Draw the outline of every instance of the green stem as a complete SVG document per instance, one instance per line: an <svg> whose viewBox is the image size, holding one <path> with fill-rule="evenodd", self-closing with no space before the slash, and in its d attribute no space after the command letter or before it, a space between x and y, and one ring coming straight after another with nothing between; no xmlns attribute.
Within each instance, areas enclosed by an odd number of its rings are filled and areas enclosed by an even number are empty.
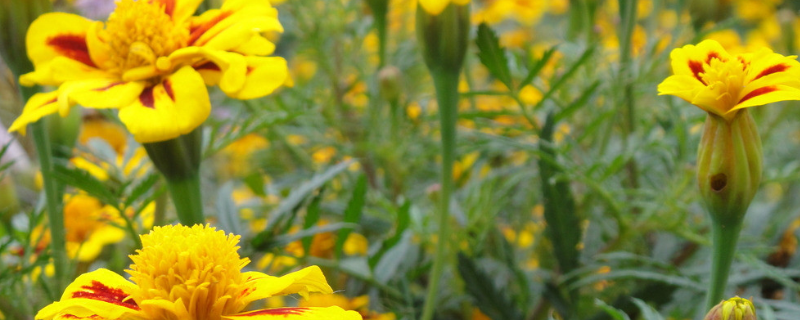
<svg viewBox="0 0 800 320"><path fill-rule="evenodd" d="M61 209L61 196L58 191L58 186L53 175L53 158L51 145L44 121L41 120L31 124L32 133L38 158L40 163L42 177L44 186L46 209L50 226L51 246L52 255L54 260L55 274L55 285L58 293L63 291L67 275L68 261L65 245L65 236L64 217ZM22 90L25 102L32 95L32 91Z"/></svg>
<svg viewBox="0 0 800 320"><path fill-rule="evenodd" d="M736 247L742 225L740 222L725 224L715 220L712 224L713 253L711 274L711 278L706 298L706 310L709 310L724 299L725 290L732 262L736 251Z"/></svg>
<svg viewBox="0 0 800 320"><path fill-rule="evenodd" d="M430 281L421 320L431 320L437 302L438 288L446 258L448 254L449 226L449 212L450 196L453 188L452 171L456 142L456 124L458 113L458 72L453 73L444 71L432 71L439 109L442 150L442 174L439 219L438 225L439 231L433 265L430 277Z"/></svg>
<svg viewBox="0 0 800 320"><path fill-rule="evenodd" d="M191 226L197 224L201 224L205 223L202 204L202 197L200 189L200 179L199 174L181 179L167 179L167 186L179 217L180 222L185 225Z"/></svg>

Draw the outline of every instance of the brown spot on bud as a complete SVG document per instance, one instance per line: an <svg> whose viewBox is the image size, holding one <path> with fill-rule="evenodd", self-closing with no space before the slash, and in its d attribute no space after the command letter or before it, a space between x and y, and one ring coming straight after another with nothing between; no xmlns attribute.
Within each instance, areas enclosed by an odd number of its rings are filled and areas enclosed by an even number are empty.
<svg viewBox="0 0 800 320"><path fill-rule="evenodd" d="M727 176L723 173L719 173L712 176L711 175L710 181L710 185L713 191L719 192L727 186Z"/></svg>

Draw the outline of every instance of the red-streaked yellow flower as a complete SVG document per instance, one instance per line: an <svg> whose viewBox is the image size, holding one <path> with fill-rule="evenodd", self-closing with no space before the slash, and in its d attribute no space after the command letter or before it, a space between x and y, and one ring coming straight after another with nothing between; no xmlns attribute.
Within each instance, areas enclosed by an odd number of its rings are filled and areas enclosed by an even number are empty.
<svg viewBox="0 0 800 320"><path fill-rule="evenodd" d="M249 263L249 259L240 257L237 251L239 237L201 225L190 227L178 225L157 227L149 234L141 236L143 248L130 258L134 261L127 272L131 275L131 281L106 269L101 269L81 275L67 288L59 301L45 307L36 315L36 319L149 319L153 320L170 319L182 320L293 319L362 319L355 311L346 311L338 307L320 308L282 308L245 311L249 302L274 296L296 293L306 298L310 292L333 293L320 269L314 266L280 277L274 277L258 272L241 272L242 268Z"/></svg>
<svg viewBox="0 0 800 320"><path fill-rule="evenodd" d="M419 0L419 4L425 11L431 15L438 15L451 3L458 5L464 5L468 4L471 0Z"/></svg>
<svg viewBox="0 0 800 320"><path fill-rule="evenodd" d="M763 48L753 53L734 55L730 54L715 40L706 40L696 45L688 45L671 51L672 68L674 73L658 86L659 95L675 95L697 106L706 111L721 116L730 122L737 110L784 100L800 100L800 65L794 56L784 56L773 52L767 48Z"/></svg>
<svg viewBox="0 0 800 320"><path fill-rule="evenodd" d="M238 99L253 99L269 94L285 82L288 74L286 62L282 57L266 57L274 51L275 45L262 35L267 32L282 32L282 27L277 18L277 11L266 0L227 0L220 9L209 10L199 16L192 16L201 0L118 0L116 9L105 23L66 13L50 13L42 15L30 25L26 41L29 56L36 70L20 77L20 84L28 86L38 84L59 87L56 91L37 94L28 101L21 116L10 126L10 131L24 131L27 124L58 111L63 117L75 103L91 108L119 108L119 117L138 142L144 143L168 140L190 132L203 123L210 113L210 103L206 86L217 85L230 97Z"/></svg>

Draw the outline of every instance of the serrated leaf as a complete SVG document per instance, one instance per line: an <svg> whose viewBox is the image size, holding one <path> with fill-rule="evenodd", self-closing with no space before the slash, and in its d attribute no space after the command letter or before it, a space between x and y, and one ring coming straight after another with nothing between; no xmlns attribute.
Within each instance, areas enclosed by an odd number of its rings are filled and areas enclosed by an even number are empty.
<svg viewBox="0 0 800 320"><path fill-rule="evenodd" d="M580 223L574 198L568 181L556 178L562 174L562 169L552 162L557 161L558 154L552 143L555 125L554 117L551 112L547 117L540 136L542 141L539 146L542 156L538 161L540 171L541 187L544 205L544 216L546 223L545 234L550 240L553 246L553 250L561 273L565 275L579 266L577 246L582 236L580 228L576 228Z"/></svg>
<svg viewBox="0 0 800 320"><path fill-rule="evenodd" d="M548 62L556 51L557 46L554 46L549 49L543 53L542 57L532 66L530 68L526 77L519 85L520 89L532 83L535 78Z"/></svg>
<svg viewBox="0 0 800 320"><path fill-rule="evenodd" d="M160 179L161 175L156 173L150 173L134 187L128 196L124 203L125 207L129 207L141 197L153 188L153 187Z"/></svg>
<svg viewBox="0 0 800 320"><path fill-rule="evenodd" d="M478 27L476 43L479 50L478 55L481 62L495 78L504 84L510 90L514 90L505 50L504 48L500 46L499 39L494 31L485 23L481 23Z"/></svg>
<svg viewBox="0 0 800 320"><path fill-rule="evenodd" d="M56 179L66 184L73 186L86 192L90 195L100 200L101 202L115 206L117 206L119 202L118 197L113 193L99 180L87 172L79 169L72 169L60 164L54 164L53 174Z"/></svg>
<svg viewBox="0 0 800 320"><path fill-rule="evenodd" d="M221 229L227 233L242 234L242 230L236 205L232 199L233 187L233 183L229 181L222 185L217 193L217 200L215 204L216 209L217 221Z"/></svg>
<svg viewBox="0 0 800 320"><path fill-rule="evenodd" d="M343 222L348 223L357 224L360 220L365 202L366 194L368 187L366 175L362 174L359 177L353 190L352 196L348 203L344 213ZM336 255L337 257L341 256L343 246L348 236L352 230L350 229L343 229L339 231L336 239L335 248Z"/></svg>
<svg viewBox="0 0 800 320"><path fill-rule="evenodd" d="M550 89L544 94L537 104L532 108L535 110L539 108L551 96L575 74L579 68L581 66L587 62L592 57L596 47L590 47L582 54L576 62L569 67L567 71L556 80L552 82Z"/></svg>
<svg viewBox="0 0 800 320"><path fill-rule="evenodd" d="M505 294L494 286L492 277L481 270L477 266L471 259L462 253L458 253L458 270L465 284L467 293L472 297L477 307L485 314L492 319L520 320L524 319L518 308L514 305Z"/></svg>

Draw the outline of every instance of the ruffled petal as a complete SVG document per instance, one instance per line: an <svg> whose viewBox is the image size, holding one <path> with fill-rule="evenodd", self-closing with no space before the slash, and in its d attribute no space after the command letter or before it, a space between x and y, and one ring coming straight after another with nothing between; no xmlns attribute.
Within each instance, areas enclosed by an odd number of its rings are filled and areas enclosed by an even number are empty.
<svg viewBox="0 0 800 320"><path fill-rule="evenodd" d="M48 320L53 318L60 319L85 319L118 319L124 316L138 314L140 309L136 302L129 298L131 292L137 290L136 286L119 275L106 269L99 269L80 276L72 283L66 289L60 300L45 307L38 312L34 319Z"/></svg>
<svg viewBox="0 0 800 320"><path fill-rule="evenodd" d="M258 98L268 95L287 82L288 76L288 69L287 62L282 57L246 57L247 65L247 70L244 75L244 84L239 90L233 91L226 91L223 89L227 95L233 98L243 100Z"/></svg>
<svg viewBox="0 0 800 320"><path fill-rule="evenodd" d="M43 117L57 112L59 107L57 102L58 98L58 94L57 90L52 92L44 93L38 93L32 96L27 102L21 114L11 125L8 130L10 132L18 131L25 136L26 133L26 128L28 124L36 122Z"/></svg>
<svg viewBox="0 0 800 320"><path fill-rule="evenodd" d="M226 52L199 47L189 47L177 50L171 54L168 58L160 59L158 62L160 69L166 69L189 62L199 60L196 68L199 71L204 69L214 69L212 70L204 70L201 74L204 80L207 85L219 85L224 92L237 92L242 89L245 83L247 71L247 62L244 56L237 53ZM216 71L215 75L208 77L205 71Z"/></svg>
<svg viewBox="0 0 800 320"><path fill-rule="evenodd" d="M675 95L689 102L691 102L698 91L703 89L706 87L696 85L692 82L698 82L692 75L673 75L670 76L658 85L658 95Z"/></svg>
<svg viewBox="0 0 800 320"><path fill-rule="evenodd" d="M693 85L703 86L708 85L703 82L701 75L708 67L712 59L716 58L726 61L733 58L718 42L711 40L706 40L696 45L687 45L681 48L677 48L672 51L670 55L672 68L675 75L691 75L696 80L691 83Z"/></svg>
<svg viewBox="0 0 800 320"><path fill-rule="evenodd" d="M191 18L189 46L205 46L211 49L227 51L238 47L264 32L273 31L283 32L283 29L277 18L277 10L270 5L269 1L247 0L231 0L225 2L220 9L207 11L200 16Z"/></svg>
<svg viewBox="0 0 800 320"><path fill-rule="evenodd" d="M278 278L257 272L248 272L244 274L247 280L247 285L241 295L241 298L245 303L278 295L299 294L305 298L311 292L319 292L329 294L333 292L332 288L328 284L322 272L318 266L311 266Z"/></svg>
<svg viewBox="0 0 800 320"><path fill-rule="evenodd" d="M167 15L171 16L173 21L178 22L182 22L191 17L198 7L202 0L155 0L164 6L164 10Z"/></svg>
<svg viewBox="0 0 800 320"><path fill-rule="evenodd" d="M130 105L141 94L145 87L145 81L140 81L126 82L113 79L92 79L84 81L73 87L73 90L69 93L69 97L82 106L90 108L120 108Z"/></svg>
<svg viewBox="0 0 800 320"><path fill-rule="evenodd" d="M43 85L58 86L68 81L88 79L105 78L115 78L115 76L110 74L105 71L87 65L79 61L69 58L61 56L57 56L50 60L42 63L37 66L34 71L21 76L19 80L20 84L26 86L30 86L38 84Z"/></svg>
<svg viewBox="0 0 800 320"><path fill-rule="evenodd" d="M779 101L800 100L800 90L796 87L784 85L772 85L750 90L747 94L743 94L738 103L731 111L737 110L750 107L763 105Z"/></svg>
<svg viewBox="0 0 800 320"><path fill-rule="evenodd" d="M29 58L37 68L57 57L65 57L79 62L90 67L96 67L89 52L86 41L86 35L89 28L93 25L93 21L74 14L56 12L43 14L30 25L26 38L26 45Z"/></svg>
<svg viewBox="0 0 800 320"><path fill-rule="evenodd" d="M335 306L324 308L280 308L259 310L228 316L223 316L224 319L235 320L242 320L246 319L253 320L266 319L303 320L361 320L362 316L358 313L354 311L346 311L339 307Z"/></svg>
<svg viewBox="0 0 800 320"><path fill-rule="evenodd" d="M133 103L121 109L118 116L139 143L146 143L168 140L190 132L203 123L210 113L211 107L207 90L201 76L189 66L185 66L156 85L152 87L145 88Z"/></svg>

